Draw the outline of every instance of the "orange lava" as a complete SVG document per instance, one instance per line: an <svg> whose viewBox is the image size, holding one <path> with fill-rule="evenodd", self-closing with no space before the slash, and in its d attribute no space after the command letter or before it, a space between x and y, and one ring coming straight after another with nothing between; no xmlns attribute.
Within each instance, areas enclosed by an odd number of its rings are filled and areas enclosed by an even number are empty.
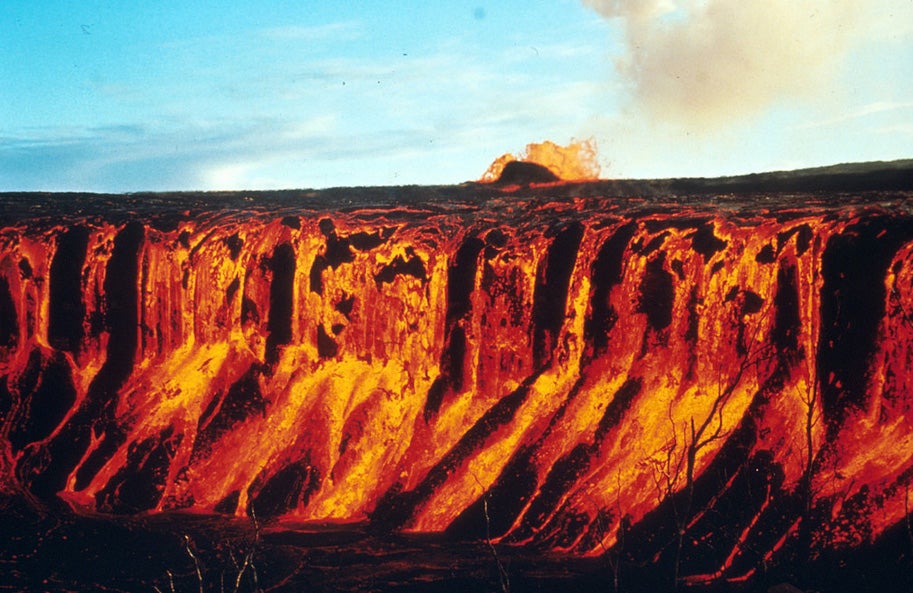
<svg viewBox="0 0 913 593"><path fill-rule="evenodd" d="M523 152L516 155L507 153L497 158L489 167L480 179L481 182L493 182L498 180L505 165L512 161L523 161L535 163L546 167L560 179L564 181L586 181L599 179L600 168L595 140L589 139L581 141L573 141L566 146L562 146L547 140L540 143L529 143Z"/></svg>
<svg viewBox="0 0 913 593"><path fill-rule="evenodd" d="M414 206L388 210L300 211L284 216L236 211L164 225L78 220L67 226L16 225L0 231L0 372L6 409L0 435L0 483L107 513L183 510L270 516L292 521L366 522L409 532L479 528L480 509L498 509L494 537L586 556L618 546L622 532L672 504L691 541L712 540L721 557L708 573L715 578L743 576L755 546L773 555L802 525L796 501L806 496L826 519L813 527L815 546L855 545L875 538L909 514L913 461L913 324L913 233L876 209L736 212L709 208L627 211L610 198L522 201L494 197L481 211ZM712 527L734 498L741 514L726 519L729 536ZM580 143L570 151L594 156L590 143ZM578 165L563 177L595 173ZM856 364L862 378L847 375L845 364ZM869 350L854 360L857 340ZM860 286L871 272L880 280Z"/></svg>

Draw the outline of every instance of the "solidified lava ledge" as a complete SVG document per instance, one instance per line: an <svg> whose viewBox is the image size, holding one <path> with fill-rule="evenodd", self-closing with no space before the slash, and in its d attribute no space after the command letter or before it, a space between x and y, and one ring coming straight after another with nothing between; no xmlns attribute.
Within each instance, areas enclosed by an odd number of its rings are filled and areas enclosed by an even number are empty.
<svg viewBox="0 0 913 593"><path fill-rule="evenodd" d="M875 546L909 528L913 463L913 189L909 173L899 181L842 192L829 187L761 190L724 186L677 194L675 185L631 186L608 182L506 188L472 184L443 188L342 189L313 192L113 196L8 194L0 238L0 482L4 495L38 501L64 500L79 514L129 515L184 511L288 522L353 523L374 533L435 532L575 557L616 555L634 566L674 563L681 582L742 581L767 567Z"/></svg>

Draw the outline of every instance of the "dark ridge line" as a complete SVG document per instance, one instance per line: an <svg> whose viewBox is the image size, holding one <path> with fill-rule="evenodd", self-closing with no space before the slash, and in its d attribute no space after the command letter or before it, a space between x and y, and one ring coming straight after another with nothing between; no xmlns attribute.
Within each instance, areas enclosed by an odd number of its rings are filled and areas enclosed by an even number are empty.
<svg viewBox="0 0 913 593"><path fill-rule="evenodd" d="M891 261L903 244L913 238L913 223L909 220L899 220L886 217L870 217L851 225L828 240L821 256L821 274L822 278L820 314L821 322L818 344L817 375L821 380L821 396L829 438L834 436L851 409L863 409L867 402L868 365L877 348L878 330L885 313L885 292L884 279Z"/></svg>
<svg viewBox="0 0 913 593"><path fill-rule="evenodd" d="M557 231L544 259L540 262L533 297L532 311L534 368L542 369L550 364L564 322L571 276L573 272L584 232L583 226L579 223L575 222Z"/></svg>
<svg viewBox="0 0 913 593"><path fill-rule="evenodd" d="M371 186L273 190L136 192L119 194L84 192L0 192L0 201L5 207L0 217L0 226L14 225L25 220L54 219L69 213L85 220L100 219L116 222L135 220L140 213L151 212L159 216L155 224L164 229L175 229L175 221L217 210L235 209L277 216L308 210L345 212L364 208L406 206L426 212L448 213L457 208L472 208L501 197L527 198L548 197L555 199L575 197L634 199L628 206L644 206L642 198L658 198L676 204L694 204L694 197L711 198L723 205L762 208L778 207L791 208L789 193L838 194L826 196L821 206L844 205L848 202L879 203L885 196L858 196L860 192L913 192L913 158L904 160L849 163L788 171L777 171L711 178L691 177L656 179L608 179L592 181L504 186L477 182L448 185ZM738 203L748 197L756 198L756 204Z"/></svg>
<svg viewBox="0 0 913 593"><path fill-rule="evenodd" d="M321 481L321 472L310 462L310 454L306 454L303 458L287 464L267 478L267 468L259 475L248 490L249 500L246 511L249 516L253 513L258 517L273 518L278 517L293 510L299 506L306 506L312 495L319 489ZM233 505L237 508L237 500Z"/></svg>
<svg viewBox="0 0 913 593"><path fill-rule="evenodd" d="M431 469L414 489L403 492L401 484L394 484L379 500L374 510L369 516L369 526L372 531L379 533L388 533L404 527L414 516L419 507L427 501L438 487L446 481L450 474L483 445L499 428L513 420L515 414L528 397L531 387L541 374L537 372L530 376L513 392L503 397L489 409Z"/></svg>
<svg viewBox="0 0 913 593"><path fill-rule="evenodd" d="M48 340L54 349L72 352L77 351L84 336L83 323L86 311L83 295L82 282L82 268L85 260L89 237L89 230L84 226L75 226L58 236L57 247L49 271L49 313Z"/></svg>
<svg viewBox="0 0 913 593"><path fill-rule="evenodd" d="M278 362L279 356L279 346L290 343L292 338L292 318L294 295L294 278L296 266L296 258L294 250L290 244L283 243L275 247L273 254L269 261L269 266L272 273L272 278L270 284L269 309L267 323L267 336L264 355L266 364L271 366Z"/></svg>
<svg viewBox="0 0 913 593"><path fill-rule="evenodd" d="M23 450L33 443L39 442L50 436L63 419L78 397L72 376L72 370L62 352L56 352L44 359L40 350L34 348L29 354L28 361L25 369L14 382L8 376L4 382L13 382L12 388L22 397L13 413L7 438L13 453Z"/></svg>
<svg viewBox="0 0 913 593"><path fill-rule="evenodd" d="M38 498L48 499L64 488L69 475L82 459L94 434L101 442L76 470L75 490L83 490L95 474L110 458L126 438L123 428L118 426L113 417L118 398L118 392L133 370L134 358L138 346L139 330L138 302L139 254L145 235L145 229L140 222L129 222L115 236L111 256L107 264L104 284L105 308L102 325L109 335L105 361L89 385L85 399L67 423L47 442L29 448L18 461L15 471L21 482Z"/></svg>
<svg viewBox="0 0 913 593"><path fill-rule="evenodd" d="M592 360L605 352L608 346L608 334L618 320L618 314L609 300L612 289L620 283L623 277L624 265L624 254L637 228L633 221L629 221L612 232L610 236L604 240L591 266L590 275L592 285L587 317L584 322L584 337L586 349L580 365L588 364Z"/></svg>
<svg viewBox="0 0 913 593"><path fill-rule="evenodd" d="M198 419L196 435L190 455L190 463L193 464L211 453L212 445L238 425L257 415L266 415L268 403L261 390L258 379L263 370L259 363L254 363L235 379L226 391L213 394L205 409Z"/></svg>
<svg viewBox="0 0 913 593"><path fill-rule="evenodd" d="M168 470L173 459L173 453L179 446L184 437L180 434L174 436L174 426L170 425L161 430L158 434L138 442L131 443L128 449L126 464L120 468L110 480L96 495L96 507L100 510L118 514L134 514L152 509L161 499L167 486Z"/></svg>
<svg viewBox="0 0 913 593"><path fill-rule="evenodd" d="M470 236L464 240L457 251L452 264L448 268L445 337L440 363L441 371L429 390L423 412L426 422L436 416L449 389L457 392L461 390L463 385L463 369L466 347L466 333L459 323L471 312L472 298L478 267L478 258L486 244L479 237Z"/></svg>
<svg viewBox="0 0 913 593"><path fill-rule="evenodd" d="M13 348L17 345L19 338L19 328L17 310L9 283L5 276L0 276L0 348Z"/></svg>
<svg viewBox="0 0 913 593"><path fill-rule="evenodd" d="M139 340L140 314L138 302L138 283L140 272L139 254L146 237L144 225L135 221L127 224L116 234L111 257L106 266L106 275L104 283L105 307L104 323L109 335L105 362L90 384L86 398L87 406L82 409L88 414L89 421L84 427L104 435L101 444L93 450L76 472L75 490L82 490L88 485L92 478L114 454L126 437L123 428L116 425L113 413L119 398L118 393L133 371ZM75 416L69 424L74 427L81 423ZM65 445L65 439L57 439Z"/></svg>

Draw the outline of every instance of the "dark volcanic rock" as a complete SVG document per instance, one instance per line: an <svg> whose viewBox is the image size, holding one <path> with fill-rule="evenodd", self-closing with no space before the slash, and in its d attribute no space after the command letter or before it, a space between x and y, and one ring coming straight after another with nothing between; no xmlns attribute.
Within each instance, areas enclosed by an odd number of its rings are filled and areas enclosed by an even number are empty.
<svg viewBox="0 0 913 593"><path fill-rule="evenodd" d="M521 184L544 183L555 182L560 180L553 172L544 166L532 162L520 161L511 161L505 165L497 181L498 183L507 184Z"/></svg>

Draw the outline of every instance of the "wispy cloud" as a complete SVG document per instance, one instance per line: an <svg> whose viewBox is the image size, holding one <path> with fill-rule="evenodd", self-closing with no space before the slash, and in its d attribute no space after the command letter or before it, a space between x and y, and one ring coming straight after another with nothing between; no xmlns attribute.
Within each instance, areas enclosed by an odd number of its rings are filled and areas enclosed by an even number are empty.
<svg viewBox="0 0 913 593"><path fill-rule="evenodd" d="M57 131L55 139L0 138L0 191L21 190L43 190L136 191L148 189L234 189L251 188L246 179L256 177L262 169L279 166L286 167L344 159L357 161L379 153L392 154L418 141L408 131L380 134L319 133L326 125L317 120L306 135L288 134L287 122L278 120L264 120L231 129L212 127L190 127L174 132L163 133L150 130L127 132L115 128L84 130L79 134L66 136ZM283 181L277 179L272 187L291 187L287 178ZM299 188L312 186L306 178L297 178ZM353 181L359 181L357 171L353 171Z"/></svg>
<svg viewBox="0 0 913 593"><path fill-rule="evenodd" d="M838 116L818 121L808 122L799 126L800 129L807 129L839 126L848 122L865 118L875 115L887 113L902 110L913 110L913 101L898 102L896 101L880 101L868 104Z"/></svg>
<svg viewBox="0 0 913 593"><path fill-rule="evenodd" d="M910 138L913 138L913 123L902 123L900 124L887 125L875 127L873 131L877 134L889 136L898 136L911 137L907 140L909 143ZM904 155L905 157L909 157L909 155Z"/></svg>
<svg viewBox="0 0 913 593"><path fill-rule="evenodd" d="M292 25L262 29L257 33L264 38L282 41L307 41L330 40L337 42L358 39L364 36L364 28L361 22L355 21L345 21L312 26Z"/></svg>

